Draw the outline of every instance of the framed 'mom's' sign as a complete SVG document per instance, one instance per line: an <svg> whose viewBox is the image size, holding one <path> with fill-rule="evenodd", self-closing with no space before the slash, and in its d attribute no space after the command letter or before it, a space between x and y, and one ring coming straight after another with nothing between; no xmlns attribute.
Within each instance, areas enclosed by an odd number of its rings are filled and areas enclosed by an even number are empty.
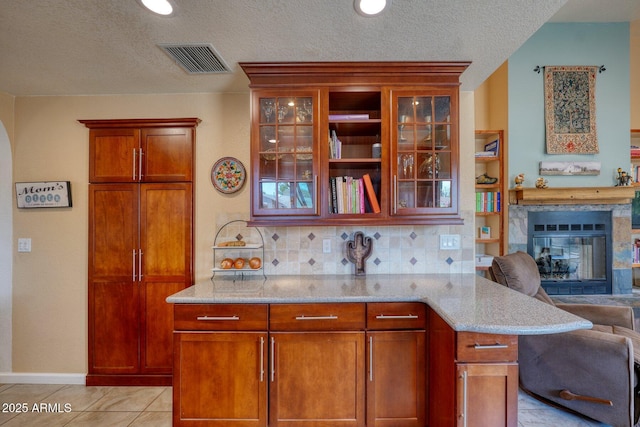
<svg viewBox="0 0 640 427"><path fill-rule="evenodd" d="M70 185L70 181L48 181L44 182L24 182L15 184L16 190L17 208L47 208L68 207L72 207L72 201Z"/></svg>

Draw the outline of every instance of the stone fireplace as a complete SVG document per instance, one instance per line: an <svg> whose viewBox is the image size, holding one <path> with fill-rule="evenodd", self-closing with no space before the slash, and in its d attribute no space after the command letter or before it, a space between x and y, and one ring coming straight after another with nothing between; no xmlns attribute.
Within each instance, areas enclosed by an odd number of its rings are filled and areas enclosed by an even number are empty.
<svg viewBox="0 0 640 427"><path fill-rule="evenodd" d="M544 288L551 294L559 295L576 294L632 294L632 276L631 201L635 194L633 187L614 187L593 189L526 189L522 191L510 190L510 196L508 233L509 239L508 252L522 251L530 254L537 260Z"/></svg>

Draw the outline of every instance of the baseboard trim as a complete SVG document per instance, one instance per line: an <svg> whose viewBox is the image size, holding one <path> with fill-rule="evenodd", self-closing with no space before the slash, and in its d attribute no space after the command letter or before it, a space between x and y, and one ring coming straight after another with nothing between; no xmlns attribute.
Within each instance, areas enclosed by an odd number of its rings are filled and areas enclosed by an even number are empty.
<svg viewBox="0 0 640 427"><path fill-rule="evenodd" d="M86 373L70 373L66 374L56 373L24 373L0 372L0 384L65 384L84 385L85 383Z"/></svg>

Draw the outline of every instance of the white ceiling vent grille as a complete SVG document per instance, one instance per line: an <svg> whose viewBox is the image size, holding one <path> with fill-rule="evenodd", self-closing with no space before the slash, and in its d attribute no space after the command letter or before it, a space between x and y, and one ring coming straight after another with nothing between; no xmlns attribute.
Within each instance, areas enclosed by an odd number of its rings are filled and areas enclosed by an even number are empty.
<svg viewBox="0 0 640 427"><path fill-rule="evenodd" d="M193 74L220 73L230 73L231 71L225 62L211 44L159 44L158 46L163 50L181 66L187 72Z"/></svg>

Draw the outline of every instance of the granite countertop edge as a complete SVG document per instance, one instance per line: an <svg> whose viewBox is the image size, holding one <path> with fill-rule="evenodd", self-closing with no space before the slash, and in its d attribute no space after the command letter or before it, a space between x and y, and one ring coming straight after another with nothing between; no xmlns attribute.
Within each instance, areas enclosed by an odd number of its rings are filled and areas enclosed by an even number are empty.
<svg viewBox="0 0 640 427"><path fill-rule="evenodd" d="M343 275L322 275L274 276L267 279L260 277L241 281L226 277L203 280L167 298L167 303L182 304L251 304L369 302L425 302L456 331L501 334L532 335L559 333L575 330L593 328L591 322L531 297L524 295L474 274L376 275L362 277Z"/></svg>

